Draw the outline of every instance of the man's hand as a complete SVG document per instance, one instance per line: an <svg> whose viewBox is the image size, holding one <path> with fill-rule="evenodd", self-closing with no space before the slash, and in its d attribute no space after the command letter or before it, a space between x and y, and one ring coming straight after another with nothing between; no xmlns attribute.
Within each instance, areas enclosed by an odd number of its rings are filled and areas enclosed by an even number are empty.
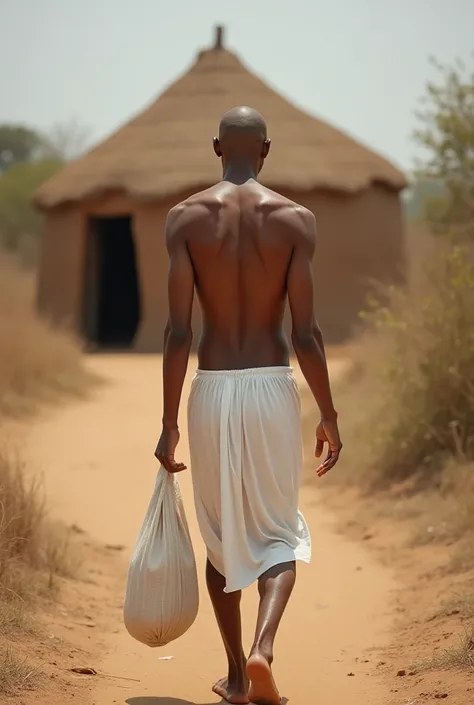
<svg viewBox="0 0 474 705"><path fill-rule="evenodd" d="M342 445L340 438L337 421L322 420L317 428L316 435L316 443L315 456L319 458L322 454L324 449L324 444L328 442L328 454L325 460L317 469L317 475L321 477L334 467L338 460Z"/></svg>
<svg viewBox="0 0 474 705"><path fill-rule="evenodd" d="M174 454L180 438L179 429L169 429L163 428L162 433L155 452L155 456L168 473L175 473L180 472L186 469L186 466L182 463L177 463L174 458Z"/></svg>

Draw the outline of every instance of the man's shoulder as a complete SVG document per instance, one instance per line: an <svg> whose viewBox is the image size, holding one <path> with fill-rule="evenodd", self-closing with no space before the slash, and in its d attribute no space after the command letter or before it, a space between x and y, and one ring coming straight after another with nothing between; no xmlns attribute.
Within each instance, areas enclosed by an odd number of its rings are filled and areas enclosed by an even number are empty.
<svg viewBox="0 0 474 705"><path fill-rule="evenodd" d="M281 194L265 187L264 192L264 204L271 210L275 217L289 220L295 223L299 221L310 224L315 222L315 217L311 210Z"/></svg>
<svg viewBox="0 0 474 705"><path fill-rule="evenodd" d="M200 212L204 212L206 206L210 199L204 196L205 192L201 192L195 194L180 202L171 208L168 213L168 220L176 220L190 213L190 212L195 214Z"/></svg>
<svg viewBox="0 0 474 705"><path fill-rule="evenodd" d="M315 217L311 210L296 202L279 194L275 194L276 197L271 205L270 221L286 231L291 236L310 241L314 241L316 232L316 222Z"/></svg>
<svg viewBox="0 0 474 705"><path fill-rule="evenodd" d="M170 236L176 235L192 226L200 223L204 220L209 217L209 207L211 204L210 197L204 198L205 192L201 192L191 196L177 204L168 211L167 218L167 231Z"/></svg>
<svg viewBox="0 0 474 705"><path fill-rule="evenodd" d="M171 210L180 209L180 210L210 204L217 200L216 189L217 185L213 186L197 192L191 195L179 203Z"/></svg>

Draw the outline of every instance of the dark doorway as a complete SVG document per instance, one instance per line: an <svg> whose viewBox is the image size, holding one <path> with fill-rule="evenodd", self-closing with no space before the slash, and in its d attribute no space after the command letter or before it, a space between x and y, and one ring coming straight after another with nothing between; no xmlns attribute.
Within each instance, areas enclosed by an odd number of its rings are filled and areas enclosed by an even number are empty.
<svg viewBox="0 0 474 705"><path fill-rule="evenodd" d="M89 218L86 266L84 322L86 338L100 347L124 348L132 345L138 326L140 315L140 304L139 287L131 217L117 217L97 218Z"/></svg>

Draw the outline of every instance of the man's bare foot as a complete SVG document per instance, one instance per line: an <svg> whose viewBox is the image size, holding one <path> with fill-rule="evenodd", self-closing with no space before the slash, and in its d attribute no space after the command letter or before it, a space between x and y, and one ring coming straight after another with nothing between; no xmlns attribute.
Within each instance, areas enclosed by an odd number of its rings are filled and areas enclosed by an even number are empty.
<svg viewBox="0 0 474 705"><path fill-rule="evenodd" d="M243 677L240 682L233 682L226 678L222 678L214 684L212 690L227 702L236 705L247 705L249 702L249 698L247 694L248 685Z"/></svg>
<svg viewBox="0 0 474 705"><path fill-rule="evenodd" d="M267 659L261 654L256 653L249 657L247 664L247 674L250 681L250 686L248 695L251 703L255 705L281 705L281 699L273 677L271 667Z"/></svg>

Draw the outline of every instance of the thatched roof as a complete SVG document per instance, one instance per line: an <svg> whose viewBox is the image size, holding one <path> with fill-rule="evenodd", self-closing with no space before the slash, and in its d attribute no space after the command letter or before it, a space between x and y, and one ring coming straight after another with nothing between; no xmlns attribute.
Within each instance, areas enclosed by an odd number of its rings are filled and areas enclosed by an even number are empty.
<svg viewBox="0 0 474 705"><path fill-rule="evenodd" d="M272 148L262 174L262 181L270 187L303 190L322 188L353 192L360 190L375 182L380 182L398 191L405 187L405 177L392 164L336 129L296 107L251 72L236 55L222 47L222 31L218 29L214 48L200 52L191 68L166 89L157 100L91 151L68 165L39 189L35 196L35 203L42 208L51 208L68 201L77 201L97 196L106 191L126 191L131 197L143 200L156 200L185 191L208 186L220 179L220 165L212 150L212 142L221 114L237 105L249 105L262 113L268 122Z"/></svg>

